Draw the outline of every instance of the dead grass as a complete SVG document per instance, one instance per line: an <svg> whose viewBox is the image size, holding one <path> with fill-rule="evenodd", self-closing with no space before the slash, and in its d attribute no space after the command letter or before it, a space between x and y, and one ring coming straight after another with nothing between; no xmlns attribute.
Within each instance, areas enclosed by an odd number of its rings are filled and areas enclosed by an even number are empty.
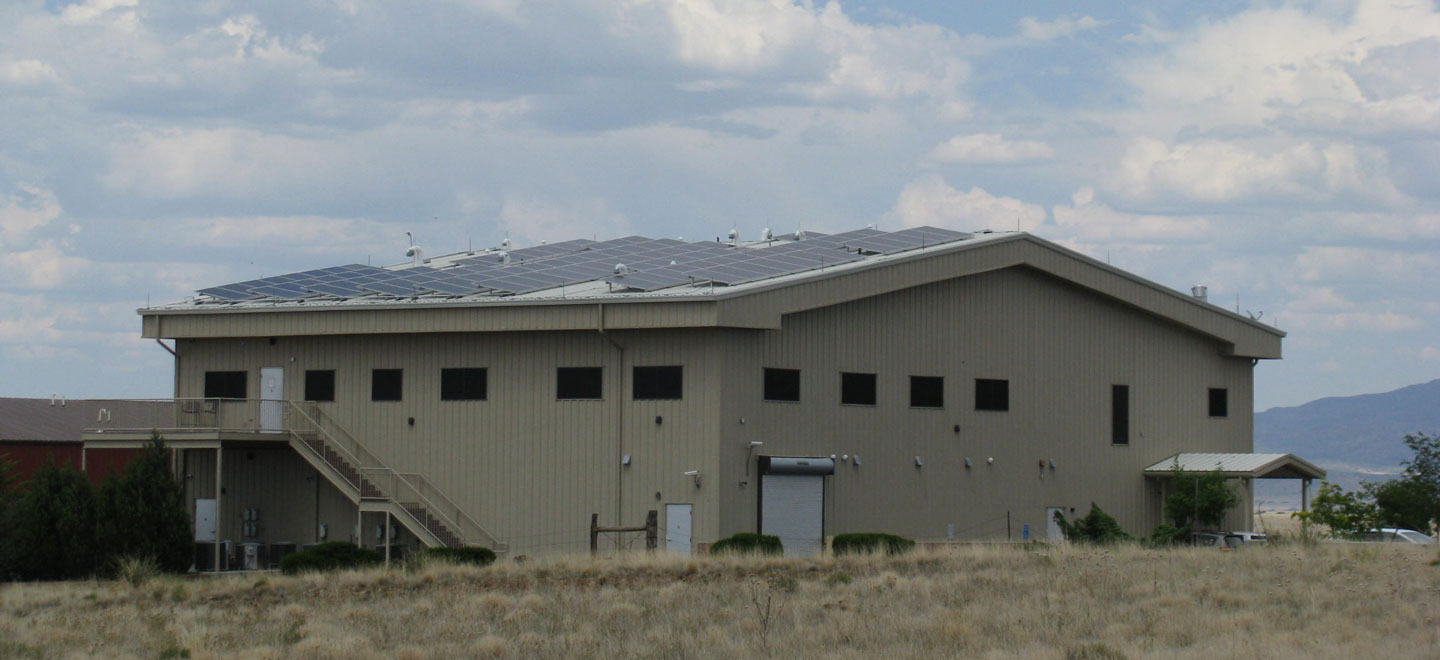
<svg viewBox="0 0 1440 660"><path fill-rule="evenodd" d="M402 658L817 658L930 657L1078 659L1259 657L1263 658L1440 657L1440 567L1429 565L1436 552L1417 547L1298 544L1233 552L1194 549L961 547L906 556L804 560L624 556L606 559L561 558L487 567L429 566L410 573L373 571L294 577L244 575L210 579L157 578L137 587L121 581L0 586L0 658Z"/></svg>

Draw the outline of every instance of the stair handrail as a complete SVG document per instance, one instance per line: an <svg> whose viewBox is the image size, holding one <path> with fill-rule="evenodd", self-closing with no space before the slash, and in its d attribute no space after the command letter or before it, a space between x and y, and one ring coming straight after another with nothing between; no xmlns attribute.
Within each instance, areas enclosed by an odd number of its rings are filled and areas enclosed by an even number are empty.
<svg viewBox="0 0 1440 660"><path fill-rule="evenodd" d="M398 505L403 499L400 492L389 492L403 489L415 495L416 502L424 506L462 540L464 545L475 545L480 539L489 540L491 550L502 552L508 550L508 545L486 530L429 480L416 473L400 473L387 465L317 406L311 409L312 415L296 402L291 401L289 407L311 424L315 430L330 439L338 452L355 467L358 475L385 475L393 478L392 489L381 487L382 480L371 480L383 498ZM334 427L337 432L345 436L343 440L327 429L321 420ZM352 484L361 498L365 499L361 483ZM424 526L424 522L406 510L407 516Z"/></svg>

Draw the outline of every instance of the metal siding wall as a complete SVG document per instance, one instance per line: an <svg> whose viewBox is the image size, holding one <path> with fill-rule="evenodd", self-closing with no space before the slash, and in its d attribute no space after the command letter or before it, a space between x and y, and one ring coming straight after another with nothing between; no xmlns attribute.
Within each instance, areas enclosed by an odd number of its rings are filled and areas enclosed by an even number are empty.
<svg viewBox="0 0 1440 660"><path fill-rule="evenodd" d="M1006 511L1010 513L1014 539L1028 523L1034 538L1044 534L1046 506L1072 507L1083 516L1092 500L1116 516L1130 532L1145 533L1152 525L1142 468L1179 451L1250 451L1250 361L1221 357L1218 342L1029 269L1014 268L933 284L785 317L781 331L733 332L727 374L737 385L727 389L724 416L748 419L742 428L725 427L721 445L728 475L743 475L744 453L736 449L755 439L769 455L861 456L861 465L843 464L827 485L827 534L857 531L887 531L924 539L945 539L947 524L954 524L959 538L1006 536ZM762 403L760 370L764 366L802 369L802 403ZM839 405L839 374L842 370L878 373L878 405L874 408ZM1131 385L1132 439L1130 446L1110 445L1110 387L1113 383ZM907 405L909 375L945 376L945 410L912 409ZM1009 379L1011 407L1008 412L974 411L974 378ZM726 502L724 534L754 529L754 494ZM1206 387L1231 387L1233 416L1222 421L1206 417Z"/></svg>
<svg viewBox="0 0 1440 660"><path fill-rule="evenodd" d="M245 370L251 373L251 397L258 394L258 369L267 366L285 367L285 398L302 399L305 369L336 369L336 402L324 404L326 411L394 469L424 474L493 534L512 544L512 554L583 551L587 547L590 513L599 513L601 525L641 525L649 508L663 511L663 503L695 503L694 539L698 542L712 541L719 524L714 493L717 462L713 446L719 397L717 330L635 331L610 333L627 350L623 370L617 350L597 332L469 333L303 337L280 337L273 346L265 339L181 340L181 396L199 396L205 370ZM630 367L637 365L683 365L685 397L679 401L630 401ZM604 401L556 401L555 374L559 366L602 366L605 370ZM488 371L488 401L440 401L440 369L448 367L485 367ZM404 369L402 402L370 402L370 373L375 368ZM624 469L623 497L617 498L622 453L632 453L632 465ZM616 446L618 406L624 406L624 444ZM694 468L703 473L700 490L683 473Z"/></svg>
<svg viewBox="0 0 1440 660"><path fill-rule="evenodd" d="M357 508L303 460L288 449L226 449L224 454L222 481L225 490L217 517L219 537L239 543L252 540L268 543L291 542L301 545L318 542L318 524L329 524L329 540L354 542L353 529ZM187 512L193 514L195 499L213 499L215 495L214 450L181 450ZM261 534L255 539L243 538L242 510L251 507L260 509Z"/></svg>

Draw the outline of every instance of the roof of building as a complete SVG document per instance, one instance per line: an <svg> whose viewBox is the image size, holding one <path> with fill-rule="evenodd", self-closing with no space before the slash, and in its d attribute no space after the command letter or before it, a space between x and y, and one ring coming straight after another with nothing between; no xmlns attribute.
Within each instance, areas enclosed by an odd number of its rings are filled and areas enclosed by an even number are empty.
<svg viewBox="0 0 1440 660"><path fill-rule="evenodd" d="M381 268L357 265L331 267L207 288L188 300L138 310L144 319L144 336L157 338L254 337L297 335L715 327L777 329L785 315L946 280L1014 267L1038 271L1217 339L1225 354L1255 358L1280 358L1284 332L1027 233L986 231L966 233L925 226L889 232L868 228L831 235L801 232L763 236L761 241L694 242L633 236L605 241L581 239L521 248L510 245L427 258L416 247L412 262Z"/></svg>
<svg viewBox="0 0 1440 660"><path fill-rule="evenodd" d="M1325 470L1292 454L1238 453L1181 453L1147 467L1143 473L1148 476L1170 476L1177 466L1181 472L1217 472L1234 477L1290 479L1323 479L1327 474Z"/></svg>
<svg viewBox="0 0 1440 660"><path fill-rule="evenodd" d="M931 227L918 227L889 232L868 228L831 235L801 231L777 236L768 232L758 241L699 241L631 236L603 241L581 239L517 248L507 240L499 247L426 258L418 248L412 248L413 261L384 267L352 264L291 273L201 289L195 298L154 309L217 308L272 308L278 305L345 306L404 303L534 301L547 299L665 297L712 294L748 284L872 265L894 255L989 238L993 233L973 234Z"/></svg>
<svg viewBox="0 0 1440 660"><path fill-rule="evenodd" d="M85 420L83 408L77 400L18 398L0 398L0 441L79 441L85 425Z"/></svg>

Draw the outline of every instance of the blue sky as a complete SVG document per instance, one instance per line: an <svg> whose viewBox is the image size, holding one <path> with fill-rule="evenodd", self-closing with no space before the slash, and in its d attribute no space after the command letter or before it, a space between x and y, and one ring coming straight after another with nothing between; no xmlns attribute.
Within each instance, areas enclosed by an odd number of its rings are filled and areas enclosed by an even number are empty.
<svg viewBox="0 0 1440 660"><path fill-rule="evenodd" d="M182 299L205 286L340 263L402 261L409 230L432 255L476 245L596 235L709 236L742 231L934 225L962 229L1024 229L1180 290L1205 283L1215 301L1286 329L1286 359L1257 367L1257 408L1298 404L1318 397L1387 390L1440 376L1440 302L1433 293L1440 272L1440 13L1432 2L1117 3L788 2L765 0L454 0L420 3L350 0L282 1L24 0L0 4L0 365L0 396L142 397L170 395L170 356L139 334L138 306Z"/></svg>

